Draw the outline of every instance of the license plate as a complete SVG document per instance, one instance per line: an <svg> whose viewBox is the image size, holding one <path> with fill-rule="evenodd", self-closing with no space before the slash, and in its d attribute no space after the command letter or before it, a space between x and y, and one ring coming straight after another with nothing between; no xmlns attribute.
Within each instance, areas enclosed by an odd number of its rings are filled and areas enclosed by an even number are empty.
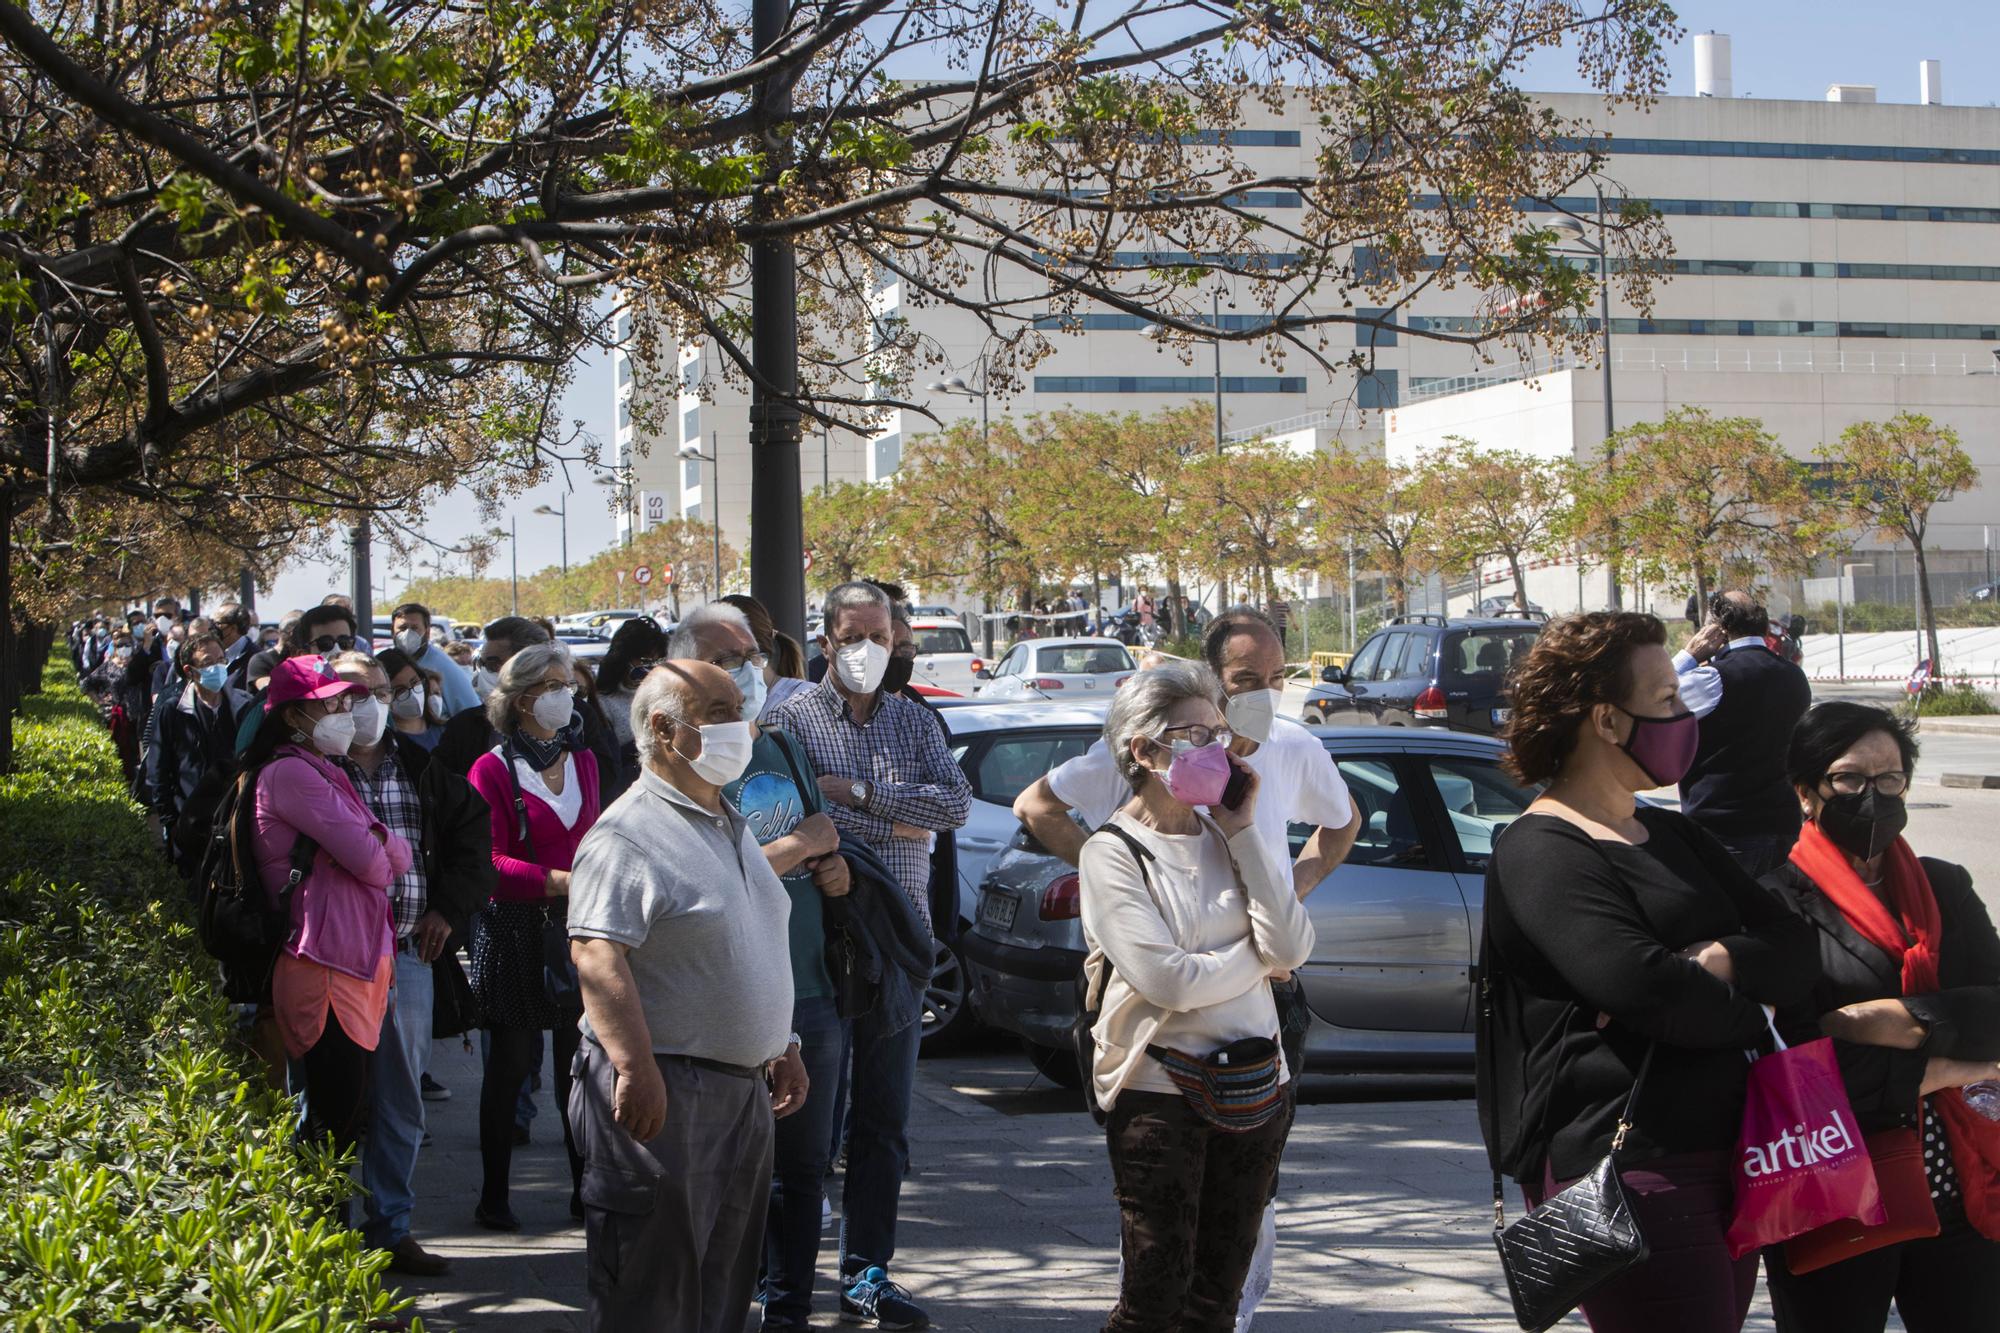
<svg viewBox="0 0 2000 1333"><path fill-rule="evenodd" d="M979 910L980 923L1003 931L1011 928L1019 906L1019 900L1013 896L1005 893L989 891L982 897Z"/></svg>
<svg viewBox="0 0 2000 1333"><path fill-rule="evenodd" d="M1493 708L1491 712L1492 722L1496 725L1504 724L1510 721L1512 712L1511 708Z"/></svg>

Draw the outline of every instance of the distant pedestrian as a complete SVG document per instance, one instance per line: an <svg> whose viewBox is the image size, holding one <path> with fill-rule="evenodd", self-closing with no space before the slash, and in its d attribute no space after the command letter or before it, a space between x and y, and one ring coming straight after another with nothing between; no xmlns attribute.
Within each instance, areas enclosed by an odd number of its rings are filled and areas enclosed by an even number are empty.
<svg viewBox="0 0 2000 1333"><path fill-rule="evenodd" d="M1105 1333L1228 1333L1236 1324L1239 1301L1291 1123L1283 1087L1288 1075L1268 975L1303 965L1312 951L1314 929L1282 863L1254 827L1261 786L1252 767L1228 755L1221 689L1205 666L1166 664L1135 676L1117 695L1105 720L1105 738L1133 794L1085 844L1080 858L1087 979L1100 1004L1087 1089L1107 1116L1106 1134L1122 1225L1123 1281ZM1264 1084L1244 1090L1249 1102L1221 1105L1188 1085L1226 1066L1238 1076L1264 1070ZM1220 800L1232 777L1247 784L1233 808Z"/></svg>
<svg viewBox="0 0 2000 1333"><path fill-rule="evenodd" d="M460 711L476 708L480 701L465 670L440 647L434 638L431 614L425 604L409 602L395 608L391 617L394 646L409 658L421 672L439 677L443 684L444 695L439 720L447 720Z"/></svg>
<svg viewBox="0 0 2000 1333"><path fill-rule="evenodd" d="M1799 667L1771 650L1765 638L1770 626L1768 612L1744 591L1726 591L1711 599L1710 621L1674 659L1682 698L1699 719L1699 740L1692 763L1679 786L1683 812L1718 839L1753 878L1782 865L1798 835L1801 821L1799 802L1785 775L1785 757L1792 733L1811 702L1811 686Z"/></svg>
<svg viewBox="0 0 2000 1333"><path fill-rule="evenodd" d="M597 824L578 852L568 928L583 990L585 1035L570 1107L585 1149L586 1327L594 1333L740 1333L755 1287L771 1189L774 1121L805 1106L810 1091L797 1040L789 1032L794 990L787 946L788 894L745 818L722 797L721 786L741 776L752 754L741 691L726 672L705 662L669 661L649 675L634 699L635 732L645 762L639 781Z"/></svg>
<svg viewBox="0 0 2000 1333"><path fill-rule="evenodd" d="M1533 1206L1591 1172L1620 1136L1619 1169L1651 1257L1583 1297L1582 1307L1593 1328L1615 1333L1737 1333L1755 1292L1758 1254L1732 1259L1726 1236L1733 1208L1733 1149L1742 1125L1750 1050L1766 1040L1765 1006L1802 1001L1819 971L1812 930L1772 892L1750 879L1721 846L1684 814L1636 801L1636 793L1676 781L1693 752L1697 722L1683 704L1661 622L1641 612L1595 612L1553 621L1513 676L1508 765L1518 781L1547 788L1498 838L1487 875L1480 976L1490 987L1490 1011L1479 1014L1480 1120L1495 1170L1517 1179Z"/></svg>

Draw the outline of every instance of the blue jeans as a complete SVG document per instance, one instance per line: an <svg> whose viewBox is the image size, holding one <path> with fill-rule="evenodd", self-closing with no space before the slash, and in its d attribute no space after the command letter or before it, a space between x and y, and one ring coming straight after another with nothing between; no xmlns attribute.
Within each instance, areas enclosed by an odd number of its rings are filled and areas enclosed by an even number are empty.
<svg viewBox="0 0 2000 1333"><path fill-rule="evenodd" d="M362 1231L365 1243L375 1248L392 1248L408 1237L414 1201L413 1177L426 1124L420 1084L431 1053L433 982L430 966L401 945L395 955L395 976L377 1047L369 1056L370 1129L361 1156L361 1182L367 1193Z"/></svg>
<svg viewBox="0 0 2000 1333"><path fill-rule="evenodd" d="M810 1084L805 1106L792 1115L776 1122L775 1156L765 1240L766 1253L765 1316L803 1321L809 1316L820 1246L821 1212L832 1127L837 1108L834 1094L842 1047L842 1027L830 996L796 1000L791 1025L801 1038L801 1054Z"/></svg>
<svg viewBox="0 0 2000 1333"><path fill-rule="evenodd" d="M841 1274L844 1279L871 1265L888 1268L894 1252L900 1188L908 1166L907 1126L922 1028L921 1023L902 1022L879 1009L851 1021L852 1068L848 1099L850 1107L847 1166L843 1183Z"/></svg>

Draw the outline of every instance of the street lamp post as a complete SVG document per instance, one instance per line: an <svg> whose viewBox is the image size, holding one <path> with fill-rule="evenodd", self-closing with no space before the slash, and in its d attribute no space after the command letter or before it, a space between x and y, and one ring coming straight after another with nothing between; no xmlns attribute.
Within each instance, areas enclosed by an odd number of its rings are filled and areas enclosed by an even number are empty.
<svg viewBox="0 0 2000 1333"><path fill-rule="evenodd" d="M1837 673L1839 678L1845 681L1844 646L1844 606L1853 571L1863 569L1873 571L1873 563L1849 563L1841 566L1841 574L1836 591L1837 649Z"/></svg>
<svg viewBox="0 0 2000 1333"><path fill-rule="evenodd" d="M594 484L615 489L620 513L624 520L621 546L631 546L636 518L632 511L633 503L629 472L626 465L616 465L612 473L597 475Z"/></svg>
<svg viewBox="0 0 2000 1333"><path fill-rule="evenodd" d="M719 451L716 432L711 432L711 453L703 454L698 445L692 442L683 445L679 451L680 458L711 463L712 490L706 499L705 508L711 525L713 546L712 551L711 600L720 597L720 580Z"/></svg>
<svg viewBox="0 0 2000 1333"><path fill-rule="evenodd" d="M518 518L510 515L510 614L519 615L518 584Z"/></svg>
<svg viewBox="0 0 2000 1333"><path fill-rule="evenodd" d="M536 507L532 513L544 516L554 516L559 518L561 537L561 567L563 574L567 573L566 492L557 507L543 504Z"/></svg>
<svg viewBox="0 0 2000 1333"><path fill-rule="evenodd" d="M954 375L942 380L932 382L928 387L929 391L962 397L977 397L981 404L981 433L982 451L990 445L990 412L989 377L986 360L982 353L975 361L976 386L968 383L963 376ZM984 656L990 661L995 654L993 607L988 603L982 616Z"/></svg>
<svg viewBox="0 0 2000 1333"><path fill-rule="evenodd" d="M1594 242L1589 239L1582 224L1573 218L1564 217L1551 224L1551 229L1566 235L1581 252L1595 257L1598 261L1599 277L1602 387L1605 443L1604 447L1607 459L1613 456L1612 436L1616 433L1611 352L1611 324L1609 310L1609 261L1603 191L1600 185L1597 189L1598 213L1598 239ZM1621 596L1615 563L1609 570L1610 608L1615 610L1621 609Z"/></svg>

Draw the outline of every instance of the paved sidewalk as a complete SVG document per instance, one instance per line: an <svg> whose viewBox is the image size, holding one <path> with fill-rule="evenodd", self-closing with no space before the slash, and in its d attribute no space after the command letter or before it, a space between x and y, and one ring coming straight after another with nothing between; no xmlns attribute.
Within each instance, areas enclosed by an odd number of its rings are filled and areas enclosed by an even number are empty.
<svg viewBox="0 0 2000 1333"><path fill-rule="evenodd" d="M1255 1326L1263 1333L1501 1333L1514 1328L1489 1236L1490 1196L1467 1079L1312 1080L1293 1133L1283 1179L1275 1282ZM912 1129L914 1169L904 1191L896 1275L928 1306L938 1329L982 1333L1095 1329L1116 1295L1117 1217L1100 1133L1067 1093L1038 1080L1021 1057L999 1043L973 1054L921 1063ZM531 1146L516 1153L514 1205L526 1228L514 1237L485 1232L470 1222L478 1181L476 1114L479 1062L451 1042L438 1045L436 1076L454 1091L451 1102L430 1104L434 1143L421 1160L416 1235L454 1263L449 1277L407 1285L428 1328L530 1333L581 1328L582 1230L567 1217L567 1176L550 1095L544 1092ZM836 1328L830 1295L821 1293L816 1327ZM1770 1328L1761 1294L1749 1328Z"/></svg>

